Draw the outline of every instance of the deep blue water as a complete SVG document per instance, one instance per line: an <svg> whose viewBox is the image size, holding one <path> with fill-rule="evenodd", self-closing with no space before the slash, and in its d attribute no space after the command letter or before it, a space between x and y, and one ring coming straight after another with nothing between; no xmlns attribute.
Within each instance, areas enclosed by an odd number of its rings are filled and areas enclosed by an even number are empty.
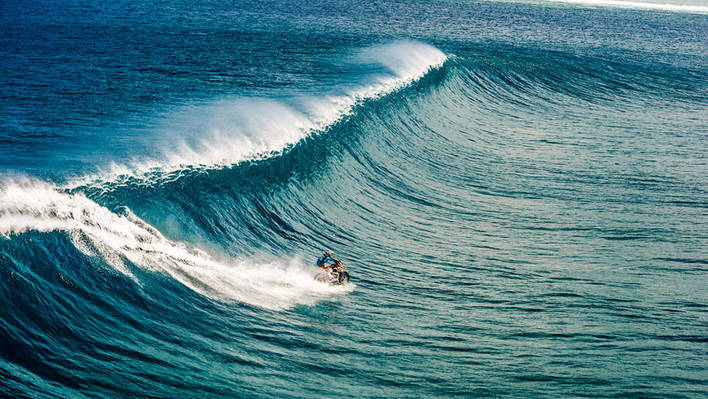
<svg viewBox="0 0 708 399"><path fill-rule="evenodd" d="M600 7L559 3L468 1L131 1L4 1L0 1L0 396L18 398L77 398L588 397L701 398L708 394L708 13L676 10ZM349 266L353 284L332 287L315 281L315 257L328 247Z"/></svg>

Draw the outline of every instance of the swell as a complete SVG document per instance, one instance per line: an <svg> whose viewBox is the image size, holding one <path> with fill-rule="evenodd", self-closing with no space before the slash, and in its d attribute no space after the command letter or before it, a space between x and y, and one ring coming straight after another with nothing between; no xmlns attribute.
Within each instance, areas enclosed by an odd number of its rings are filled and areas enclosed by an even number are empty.
<svg viewBox="0 0 708 399"><path fill-rule="evenodd" d="M351 291L315 284L311 262L302 257L330 246L344 253L352 263L357 292L367 290L378 306L420 309L427 306L454 303L456 292L450 285L450 276L460 276L459 263L479 273L466 276L465 285L485 284L481 280L504 278L525 282L542 276L532 268L536 259L526 260L527 269L508 266L517 260L511 241L518 238L466 234L472 228L482 231L491 220L514 232L526 221L547 227L533 232L556 240L574 225L576 237L602 231L585 220L569 220L562 214L536 216L541 222L519 218L519 206L533 210L539 198L580 205L592 194L546 186L533 190L534 179L603 186L603 205L615 200L627 205L626 191L647 189L621 176L592 175L592 171L567 172L552 157L547 170L527 168L532 178L522 180L517 156L526 149L514 142L515 136L538 136L540 140L561 142L568 137L545 134L531 122L547 127L564 118L580 121L620 113L638 118L637 110L650 106L659 111L690 91L685 101L650 117L669 121L681 107L694 111L705 106L705 83L691 77L675 80L670 72L659 73L595 60L514 56L476 57L457 55L415 81L384 96L362 97L346 115L265 156L227 159L223 164L180 164L176 168L156 162L155 170L137 170L65 186L21 178L5 181L0 188L0 274L2 302L14 305L0 310L0 356L43 390L71 397L88 385L107 397L114 386L97 379L94 369L116 377L128 396L140 396L148 386L154 396L169 397L176 384L153 377L175 376L173 370L195 370L175 378L178 388L208 394L233 391L238 381L213 374L214 362L234 363L255 374L261 372L269 349L256 348L242 353L225 353L222 342L237 342L245 347L270 337L261 326L250 326L253 319L287 335L290 327L278 317L280 310L327 300ZM677 176L666 176L651 183L650 190L685 188ZM641 226L653 236L666 234L666 226ZM400 298L400 292L416 292L417 305ZM658 205L651 196L637 196L646 205ZM42 353L44 358L34 362L29 355ZM423 272L417 264L436 266ZM488 284L490 302L497 295ZM162 347L159 353L144 349ZM608 63L617 70L607 73Z"/></svg>
<svg viewBox="0 0 708 399"><path fill-rule="evenodd" d="M212 244L232 256L251 255L257 252L284 254L283 248L296 247L306 251L346 242L345 228L330 227L340 216L323 211L333 206L366 217L388 218L380 210L390 206L385 202L375 201L368 204L361 195L381 194L396 201L403 199L414 206L435 207L463 215L471 213L462 206L469 190L496 196L530 195L508 190L508 182L482 177L482 171L498 161L506 139L503 130L493 128L506 119L520 121L560 114L583 118L603 117L609 112L624 112L630 118L645 106L670 103L675 92L668 93L658 88L673 85L676 92L704 84L691 80L678 82L663 75L635 69L620 70L610 74L603 72L603 65L589 63L584 58L558 66L553 59L539 63L522 57L497 60L452 57L444 66L393 95L361 102L348 117L330 126L320 134L307 137L278 155L214 170L186 170L143 184L140 179L80 188L81 192L112 209L126 205L146 218L164 234L181 241ZM470 129L467 136L460 137L453 129L462 126ZM691 107L702 103L701 90L696 90ZM652 118L674 118L674 112Z"/></svg>
<svg viewBox="0 0 708 399"><path fill-rule="evenodd" d="M689 78L678 81L670 74L625 67L608 74L603 63L580 59L558 66L553 59L537 63L523 57L485 60L457 56L410 86L392 95L363 102L345 119L328 127L322 134L307 137L277 156L245 162L218 170L183 171L169 179L143 185L136 181L97 187L85 186L80 190L98 202L112 206L128 205L168 236L188 242L211 243L233 256L260 252L284 254L283 248L293 247L308 251L334 244L344 245L353 237L346 232L352 225L339 222L343 214L352 214L351 219L372 218L396 226L395 210L387 200L416 207L441 209L457 216L468 217L473 212L463 206L470 191L501 197L534 196L531 192L510 190L510 182L483 175L503 157L504 146L509 144L508 134L495 126L511 121L528 130L527 120L552 121L560 116L591 122L620 112L626 123L669 123L675 118L684 118L676 112L696 112L705 106L705 83ZM596 178L622 187L632 182L622 175L610 178L579 173L564 177L553 170L556 179L593 182ZM662 188L683 186L678 176L667 176L660 181ZM645 107L661 108L670 105L667 111L644 116ZM693 97L683 103L673 101L684 91L692 91ZM550 192L544 194L573 199L570 193ZM654 189L648 186L631 184L633 190ZM540 141L553 145L553 138L541 137ZM462 127L469 130L462 136L455 130ZM327 212L330 207L342 212Z"/></svg>

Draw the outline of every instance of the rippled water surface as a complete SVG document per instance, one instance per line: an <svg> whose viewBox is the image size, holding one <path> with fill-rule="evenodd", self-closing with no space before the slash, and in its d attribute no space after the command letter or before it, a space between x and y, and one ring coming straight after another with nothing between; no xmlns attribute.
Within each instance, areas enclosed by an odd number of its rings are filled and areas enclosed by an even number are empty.
<svg viewBox="0 0 708 399"><path fill-rule="evenodd" d="M0 4L0 396L21 398L446 397L705 397L708 390L708 121L708 12L690 1L676 7L549 2L433 1L356 2L126 1L9 1ZM329 247L349 266L353 284L332 287L314 280L316 256Z"/></svg>

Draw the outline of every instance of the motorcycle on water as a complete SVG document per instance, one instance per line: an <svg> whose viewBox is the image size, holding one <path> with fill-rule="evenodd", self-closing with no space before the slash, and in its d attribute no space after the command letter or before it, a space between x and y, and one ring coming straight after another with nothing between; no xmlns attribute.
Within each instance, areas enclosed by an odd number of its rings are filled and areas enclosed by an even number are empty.
<svg viewBox="0 0 708 399"><path fill-rule="evenodd" d="M322 271L315 276L315 280L333 285L341 285L348 284L350 280L349 272L343 270L348 267L337 260L335 263L329 266L324 267Z"/></svg>

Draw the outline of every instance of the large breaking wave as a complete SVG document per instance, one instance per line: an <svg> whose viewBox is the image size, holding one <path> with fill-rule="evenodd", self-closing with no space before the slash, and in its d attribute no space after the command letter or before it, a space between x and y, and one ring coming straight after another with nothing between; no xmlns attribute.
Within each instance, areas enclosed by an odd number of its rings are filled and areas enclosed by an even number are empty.
<svg viewBox="0 0 708 399"><path fill-rule="evenodd" d="M79 178L61 186L27 178L5 179L0 188L0 234L8 238L28 232L65 232L75 247L86 257L98 259L120 273L135 279L131 269L133 265L148 270L166 274L199 293L218 300L233 300L269 309L283 309L299 304L309 304L331 295L343 293L352 288L332 287L313 281L314 270L296 255L277 258L241 256L235 259L227 255L216 256L194 246L167 238L158 229L134 214L128 206L114 203L111 210L84 194L102 190L110 190L129 181L143 187L158 184L162 177L190 171L227 167L243 161L272 157L311 134L323 131L352 111L358 102L387 95L419 79L432 69L441 66L447 57L436 48L417 42L404 41L359 51L355 62L382 65L386 71L367 77L365 83L348 88L340 88L325 96L292 98L287 101L268 99L247 99L225 100L193 110L188 110L177 116L182 131L175 132L177 144L167 147L162 157L155 159L135 159L99 174ZM189 133L180 138L179 133Z"/></svg>

